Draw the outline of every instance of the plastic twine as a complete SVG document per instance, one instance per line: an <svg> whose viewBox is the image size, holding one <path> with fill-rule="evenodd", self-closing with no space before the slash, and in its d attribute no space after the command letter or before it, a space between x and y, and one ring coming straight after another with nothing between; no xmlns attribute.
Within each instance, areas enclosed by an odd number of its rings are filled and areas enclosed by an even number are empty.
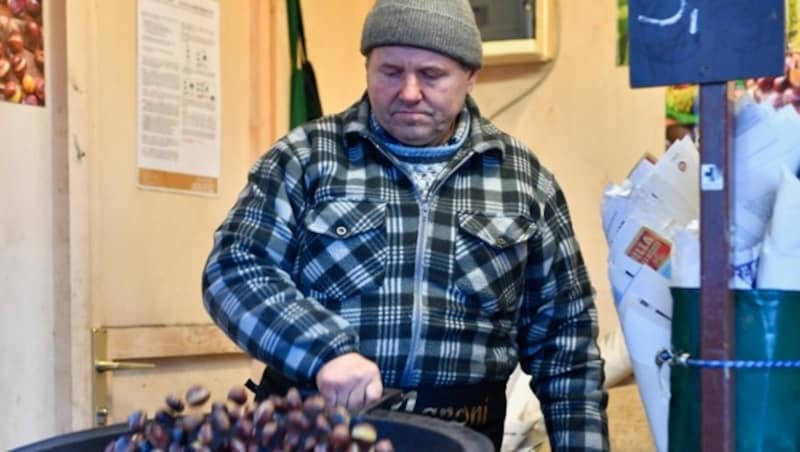
<svg viewBox="0 0 800 452"><path fill-rule="evenodd" d="M708 360L691 358L691 355L687 353L674 353L668 350L664 349L657 353L655 360L659 368L666 363L673 366L712 368L723 369L766 369L789 368L800 368L800 360L774 360L770 361L754 360Z"/></svg>

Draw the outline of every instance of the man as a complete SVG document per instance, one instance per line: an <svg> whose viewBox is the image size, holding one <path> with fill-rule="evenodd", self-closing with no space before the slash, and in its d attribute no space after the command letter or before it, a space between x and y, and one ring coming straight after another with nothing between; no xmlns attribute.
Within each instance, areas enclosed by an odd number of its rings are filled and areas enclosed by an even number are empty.
<svg viewBox="0 0 800 452"><path fill-rule="evenodd" d="M215 322L246 351L267 364L266 380L316 387L329 400L355 409L379 397L384 386L404 389L408 397L401 409L461 421L487 434L499 448L505 407L505 383L518 361L533 377L531 386L540 399L554 450L601 450L608 449L602 364L596 344L597 329L593 293L572 229L563 194L553 178L524 145L484 120L469 95L481 64L481 39L468 0L378 0L365 21L360 48L366 59L367 95L346 111L299 126L282 139L252 168L246 188L216 235L203 280L205 305Z"/></svg>

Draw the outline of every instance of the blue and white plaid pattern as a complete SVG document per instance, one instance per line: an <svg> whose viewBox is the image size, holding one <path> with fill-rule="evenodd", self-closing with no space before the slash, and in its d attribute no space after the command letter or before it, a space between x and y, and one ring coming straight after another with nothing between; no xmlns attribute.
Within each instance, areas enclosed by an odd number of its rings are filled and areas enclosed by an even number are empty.
<svg viewBox="0 0 800 452"><path fill-rule="evenodd" d="M565 200L555 180L525 146L483 119L473 101L467 98L471 133L422 200L394 155L382 148L368 126L369 108L366 97L349 109L294 129L257 162L238 201L217 231L203 279L204 303L212 318L243 349L301 383L310 383L323 362L354 350L376 361L386 386L435 387L505 381L518 361L533 377L531 386L541 400L554 450L604 450L608 448L601 359L596 344L597 322L593 293L571 224Z"/></svg>

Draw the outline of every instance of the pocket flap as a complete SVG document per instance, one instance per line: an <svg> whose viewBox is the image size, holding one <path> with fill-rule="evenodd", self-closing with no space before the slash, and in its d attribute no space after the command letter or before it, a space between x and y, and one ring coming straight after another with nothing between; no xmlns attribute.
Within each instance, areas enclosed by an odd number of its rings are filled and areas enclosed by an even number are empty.
<svg viewBox="0 0 800 452"><path fill-rule="evenodd" d="M316 233L338 238L345 238L377 228L383 228L385 223L385 203L380 202L368 201L337 200L320 202L314 205L305 217L304 222L306 228Z"/></svg>
<svg viewBox="0 0 800 452"><path fill-rule="evenodd" d="M459 212L458 216L461 229L473 236L496 248L506 248L526 241L534 235L538 229L536 223L524 216L511 216L499 214L476 212Z"/></svg>

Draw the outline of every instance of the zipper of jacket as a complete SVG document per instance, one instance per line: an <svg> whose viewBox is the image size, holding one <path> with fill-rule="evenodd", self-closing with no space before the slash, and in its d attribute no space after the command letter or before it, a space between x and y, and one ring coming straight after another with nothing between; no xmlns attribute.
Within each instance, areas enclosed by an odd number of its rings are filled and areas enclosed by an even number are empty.
<svg viewBox="0 0 800 452"><path fill-rule="evenodd" d="M418 348L420 346L422 330L422 286L424 259L424 253L428 238L428 216L430 211L428 200L419 196L418 202L420 210L420 214L418 224L418 235L416 247L414 270L412 318L412 330L411 341L404 371L401 380L401 387L409 387L411 384L411 379ZM430 198L430 191L427 197Z"/></svg>
<svg viewBox="0 0 800 452"><path fill-rule="evenodd" d="M394 155L384 149L371 137L367 136L368 140L390 160L397 170L401 171L412 183L414 195L420 210L420 215L418 223L418 231L415 254L413 285L413 295L411 321L411 340L406 363L401 378L401 387L409 387L415 359L417 354L416 350L420 343L422 324L422 282L424 259L424 251L427 240L427 230L426 225L428 220L429 208L427 200L422 196L412 178L399 163ZM426 198L430 198L430 190Z"/></svg>
<svg viewBox="0 0 800 452"><path fill-rule="evenodd" d="M419 233L417 243L415 261L414 288L414 300L412 312L412 337L409 352L401 381L402 387L409 387L418 382L412 382L412 375L416 358L419 353L417 349L420 345L422 333L423 301L423 293L422 288L425 262L424 257L429 235L428 230L428 225L432 202L441 185L454 173L459 169L469 157L465 155L454 167L436 179L433 186L431 186L425 198L419 197L418 202L420 209L418 228Z"/></svg>
<svg viewBox="0 0 800 452"><path fill-rule="evenodd" d="M364 136L378 149L412 182L416 199L420 209L420 215L418 223L418 236L416 246L413 285L412 325L411 341L405 367L401 379L401 387L409 387L413 384L412 377L415 360L418 354L416 349L420 346L422 331L422 320L423 314L422 309L423 301L422 286L425 249L428 239L428 223L431 207L431 200L444 182L448 178L463 165L469 156L465 155L455 166L446 173L440 176L430 188L425 198L413 183L413 179L403 170L391 153L385 150L374 140L368 136Z"/></svg>

